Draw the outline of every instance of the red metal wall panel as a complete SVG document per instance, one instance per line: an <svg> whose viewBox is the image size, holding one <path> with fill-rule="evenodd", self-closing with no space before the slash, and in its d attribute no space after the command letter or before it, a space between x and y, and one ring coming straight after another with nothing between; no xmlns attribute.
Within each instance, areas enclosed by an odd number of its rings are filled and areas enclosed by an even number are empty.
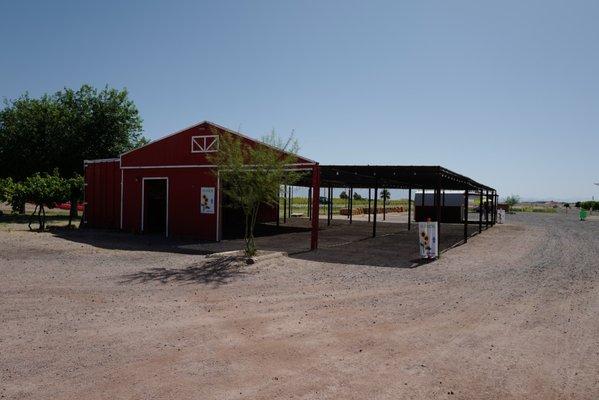
<svg viewBox="0 0 599 400"><path fill-rule="evenodd" d="M86 226L97 228L101 228L118 229L120 218L120 205L118 200L120 197L120 168L118 159L109 161L97 161L85 163L85 222Z"/></svg>

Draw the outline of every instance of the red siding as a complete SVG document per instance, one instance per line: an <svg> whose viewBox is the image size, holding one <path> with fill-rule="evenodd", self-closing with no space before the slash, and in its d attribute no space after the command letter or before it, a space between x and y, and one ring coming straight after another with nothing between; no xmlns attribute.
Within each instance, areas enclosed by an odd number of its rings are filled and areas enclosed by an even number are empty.
<svg viewBox="0 0 599 400"><path fill-rule="evenodd" d="M191 142L192 136L215 135L231 134L230 132L223 129L207 123L202 123L172 135L156 141L136 150L122 155L121 160L123 167L134 166L199 165L206 165L210 164L207 159L207 153L191 153ZM260 145L260 143L248 138L241 137L244 143L251 146ZM298 157L297 163L314 163L311 161Z"/></svg>
<svg viewBox="0 0 599 400"><path fill-rule="evenodd" d="M86 164L86 202L86 211L88 226L107 228L121 228L126 231L140 233L142 229L142 184L144 178L168 177L168 223L167 227L168 235L194 237L205 240L219 240L222 233L219 226L221 220L220 209L220 196L217 179L208 160L208 153L192 153L192 136L217 135L231 135L236 133L210 123L204 122L151 143L121 156L120 161L104 162L100 160ZM202 187L216 187L215 202L215 214L200 214L200 191ZM274 208L261 210L260 220L276 220L277 212ZM260 146L261 144L249 138L240 136L242 141L249 146ZM298 157L297 163L313 165L313 161ZM122 219L120 215L121 206L121 175L122 177Z"/></svg>
<svg viewBox="0 0 599 400"><path fill-rule="evenodd" d="M200 214L200 193L201 187L217 187L217 179L209 168L153 168L151 169L125 169L123 173L123 186L124 190L123 203L123 229L127 231L141 233L142 205L142 179L150 177L168 177L168 234L176 236L188 236L206 240L217 240L217 217L219 210L218 200L216 201L215 214Z"/></svg>
<svg viewBox="0 0 599 400"><path fill-rule="evenodd" d="M120 164L118 160L112 160L108 161L100 161L90 162L85 164L85 222L86 226L97 228L101 228L118 229L120 221Z"/></svg>

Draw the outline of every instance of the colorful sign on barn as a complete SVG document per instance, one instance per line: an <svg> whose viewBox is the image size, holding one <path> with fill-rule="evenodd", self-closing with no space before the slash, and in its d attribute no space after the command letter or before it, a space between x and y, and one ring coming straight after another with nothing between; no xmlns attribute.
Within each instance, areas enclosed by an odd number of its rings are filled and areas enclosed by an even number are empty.
<svg viewBox="0 0 599 400"><path fill-rule="evenodd" d="M201 187L200 206L200 212L203 214L215 214L215 187Z"/></svg>

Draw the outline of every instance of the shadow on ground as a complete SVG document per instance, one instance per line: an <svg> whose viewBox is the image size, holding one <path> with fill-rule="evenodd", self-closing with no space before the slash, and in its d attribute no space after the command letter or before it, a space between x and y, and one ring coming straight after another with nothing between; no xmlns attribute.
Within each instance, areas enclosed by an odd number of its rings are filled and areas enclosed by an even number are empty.
<svg viewBox="0 0 599 400"><path fill-rule="evenodd" d="M33 224L37 224L38 220L37 215L32 217L30 213L21 214L7 213L0 213L0 223L17 224L27 224L30 220ZM51 214L46 214L46 224L49 225L53 223L60 222L67 222L69 218L68 214L61 214L57 215ZM78 218L73 218L73 224L77 225L80 223Z"/></svg>
<svg viewBox="0 0 599 400"><path fill-rule="evenodd" d="M192 239L170 238L166 238L161 235L140 235L111 230L82 228L83 229L69 229L65 227L50 227L50 231L55 236L67 240L100 248L109 249L137 251L149 251L204 255L212 253L212 251L198 247L202 242Z"/></svg>
<svg viewBox="0 0 599 400"><path fill-rule="evenodd" d="M243 267L245 264L236 257L223 257L216 259L208 259L199 263L183 268L178 269L162 268L152 268L135 273L122 276L122 281L119 283L125 284L155 282L165 283L174 282L188 284L206 284L215 286L219 286L230 282L234 279L249 273Z"/></svg>
<svg viewBox="0 0 599 400"><path fill-rule="evenodd" d="M289 257L303 260L354 265L364 265L381 267L410 268L423 264L419 258L417 226L413 225L411 230L407 230L407 223L379 223L377 227L377 237L372 239L372 224L364 221L355 221L351 224L344 220L334 220L328 227L325 220L321 220L319 232L319 250L310 252L310 238L309 219L291 219L284 225L261 225L256 232L256 244L259 249L267 251L280 251L288 253ZM52 233L60 238L101 248L140 251L151 251L203 255L219 252L243 249L243 239L229 239L218 242L204 242L192 239L166 238L160 235L139 235L107 230L89 229L69 229L53 228ZM464 232L462 224L443 224L440 243L441 250L446 250L462 242ZM147 278L158 280L169 277L181 280L188 278L193 280L193 274L199 274L198 279L202 279L201 270L181 271L155 270ZM470 236L478 230L472 225L467 228Z"/></svg>

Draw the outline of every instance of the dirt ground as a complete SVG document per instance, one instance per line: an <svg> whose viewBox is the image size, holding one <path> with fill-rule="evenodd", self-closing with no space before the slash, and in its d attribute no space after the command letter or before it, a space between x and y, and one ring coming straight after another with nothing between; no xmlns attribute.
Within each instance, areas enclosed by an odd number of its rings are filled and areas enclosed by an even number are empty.
<svg viewBox="0 0 599 400"><path fill-rule="evenodd" d="M119 243L92 245L71 235L0 229L0 397L10 399L429 399L514 399L599 399L599 221L578 222L576 213L564 214L520 214L445 253L440 261L410 269L316 261L292 256L240 268L226 262L210 260L201 255L172 252L158 245L127 246L120 235Z"/></svg>

